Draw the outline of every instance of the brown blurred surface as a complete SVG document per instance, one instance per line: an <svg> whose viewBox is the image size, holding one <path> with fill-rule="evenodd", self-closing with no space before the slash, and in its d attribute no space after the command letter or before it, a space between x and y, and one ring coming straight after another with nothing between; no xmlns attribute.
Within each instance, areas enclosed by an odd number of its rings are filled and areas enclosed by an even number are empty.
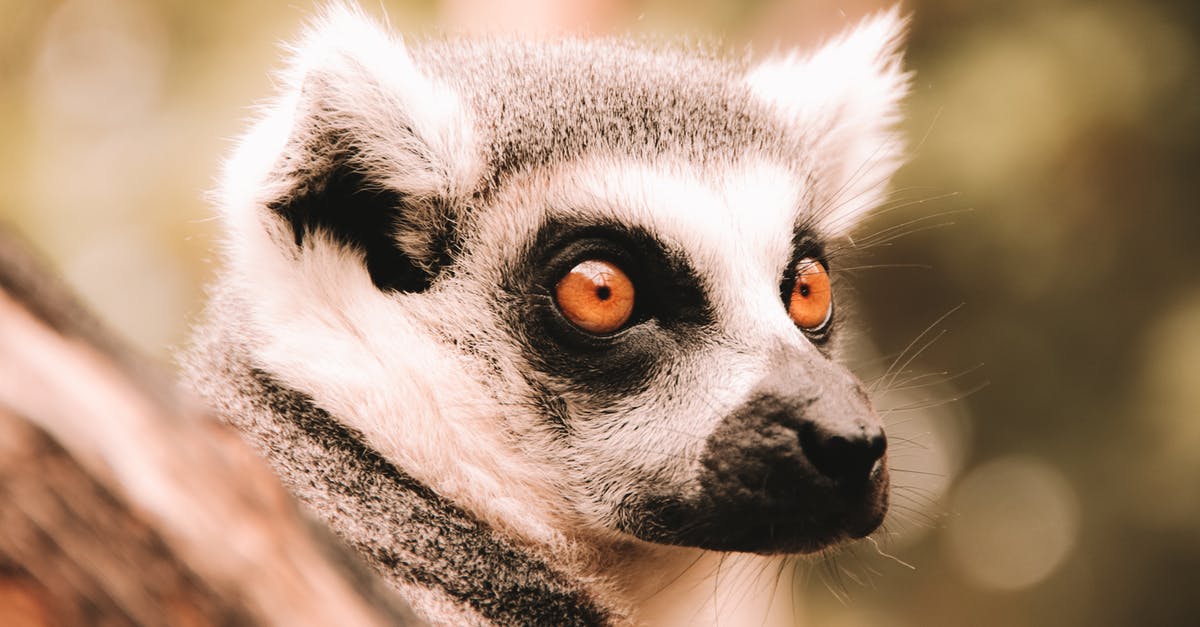
<svg viewBox="0 0 1200 627"><path fill-rule="evenodd" d="M114 340L45 269L20 239L0 229L0 504L0 625L231 625L235 624L338 625L414 625L423 624L333 536L315 525L291 498L267 464L228 426L207 415L149 364Z"/></svg>

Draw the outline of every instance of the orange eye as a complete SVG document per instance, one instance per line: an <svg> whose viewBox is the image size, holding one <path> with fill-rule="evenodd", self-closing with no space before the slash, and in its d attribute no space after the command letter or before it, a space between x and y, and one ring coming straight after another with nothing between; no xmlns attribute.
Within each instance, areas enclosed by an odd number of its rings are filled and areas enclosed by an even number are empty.
<svg viewBox="0 0 1200 627"><path fill-rule="evenodd" d="M595 334L605 334L617 331L629 320L633 311L635 290L632 282L624 272L609 262L594 259L580 262L556 284L555 298L563 314L574 324L585 331Z"/></svg>
<svg viewBox="0 0 1200 627"><path fill-rule="evenodd" d="M807 331L819 330L827 324L832 314L832 296L829 276L823 266L816 259L806 258L800 261L797 267L797 275L788 303L788 313L796 325Z"/></svg>

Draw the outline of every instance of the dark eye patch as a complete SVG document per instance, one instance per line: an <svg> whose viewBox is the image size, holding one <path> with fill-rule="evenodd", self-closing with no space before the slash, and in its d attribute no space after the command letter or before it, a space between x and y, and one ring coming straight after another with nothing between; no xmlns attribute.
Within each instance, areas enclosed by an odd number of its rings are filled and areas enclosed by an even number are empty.
<svg viewBox="0 0 1200 627"><path fill-rule="evenodd" d="M501 312L516 331L529 364L538 372L548 393L584 393L601 397L625 396L643 391L656 372L668 360L701 344L707 327L711 327L714 317L703 282L684 254L639 228L610 223L551 221L542 226L530 245L513 259L504 288L506 303L501 303ZM602 336L587 333L570 322L557 307L552 296L554 285L573 267L585 259L602 259L618 266L632 279L638 294L631 319L619 332Z"/></svg>

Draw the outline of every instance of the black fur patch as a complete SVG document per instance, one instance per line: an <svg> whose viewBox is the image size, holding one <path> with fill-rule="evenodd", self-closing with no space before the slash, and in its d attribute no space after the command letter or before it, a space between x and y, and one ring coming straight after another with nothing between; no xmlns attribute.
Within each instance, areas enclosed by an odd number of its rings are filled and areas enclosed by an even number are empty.
<svg viewBox="0 0 1200 627"><path fill-rule="evenodd" d="M450 263L451 250L458 238L447 210L422 211L422 219L444 216L438 223L416 223L412 215L414 208L404 193L377 183L362 168L354 138L337 132L328 131L295 137L277 167L276 177L294 181L292 190L265 206L284 219L292 229L296 246L300 246L312 233L323 232L344 245L363 253L371 280L382 291L424 292L441 269ZM413 258L414 251L404 251L396 239L401 229L427 228L422 238L432 241L435 250L423 251L428 258ZM314 105L311 115L319 119L336 114ZM313 84L306 90L319 95L319 85ZM317 127L338 125L319 123Z"/></svg>
<svg viewBox="0 0 1200 627"><path fill-rule="evenodd" d="M363 251L372 282L382 290L417 292L426 290L430 280L395 243L396 213L402 208L402 198L398 193L388 190L369 189L363 176L342 162L329 171L321 174L321 178L303 184L296 195L287 196L270 204L269 208L287 220L292 229L297 247L312 231L323 231L344 245Z"/></svg>

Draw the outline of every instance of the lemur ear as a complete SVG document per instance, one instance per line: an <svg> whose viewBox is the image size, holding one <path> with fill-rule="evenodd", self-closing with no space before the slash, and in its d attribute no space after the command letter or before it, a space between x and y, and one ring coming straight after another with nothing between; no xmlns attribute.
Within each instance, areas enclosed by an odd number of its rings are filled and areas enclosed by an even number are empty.
<svg viewBox="0 0 1200 627"><path fill-rule="evenodd" d="M817 218L818 224L831 234L842 234L881 202L888 181L900 164L903 142L895 127L900 118L899 107L909 88L910 75L903 70L901 48L908 21L896 5L889 10L874 14L806 56L795 52L764 61L746 76L753 90L806 136L811 137L823 205Z"/></svg>
<svg viewBox="0 0 1200 627"><path fill-rule="evenodd" d="M478 171L470 116L453 89L423 74L403 44L356 8L337 2L312 23L298 44L290 47L292 62L280 75L284 94L272 103L226 167L221 200L236 237L253 238L265 229L271 244L302 254L309 240L331 242L362 253L372 280L383 290L421 291L444 261L453 223L452 200L474 186Z"/></svg>

